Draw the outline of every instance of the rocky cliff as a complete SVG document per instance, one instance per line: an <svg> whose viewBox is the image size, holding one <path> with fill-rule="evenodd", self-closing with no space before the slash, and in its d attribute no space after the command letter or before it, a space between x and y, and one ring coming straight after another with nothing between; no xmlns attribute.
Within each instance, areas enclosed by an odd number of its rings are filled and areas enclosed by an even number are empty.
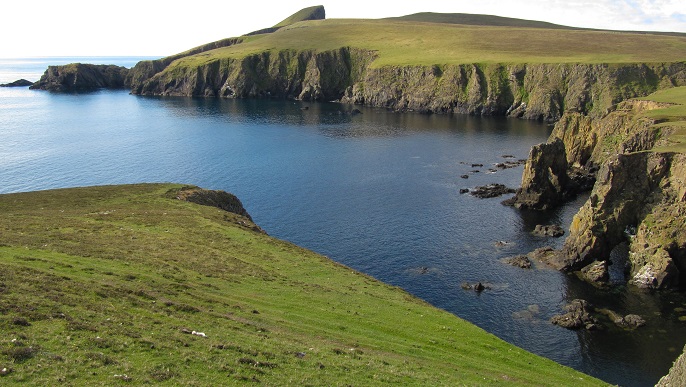
<svg viewBox="0 0 686 387"><path fill-rule="evenodd" d="M126 87L126 79L129 70L125 67L110 65L98 65L76 63L62 66L49 66L39 81L30 86L31 89L37 89L62 92L83 91L93 90L105 88L110 89L121 89Z"/></svg>
<svg viewBox="0 0 686 387"><path fill-rule="evenodd" d="M318 101L340 100L341 102L388 108L399 111L415 111L429 113L462 113L484 115L502 115L555 122L566 112L576 112L594 117L607 114L619 102L629 98L648 94L660 88L686 84L686 63L628 64L615 65L605 64L482 64L374 67L375 52L347 47L341 49L325 51L303 50L266 51L241 58L224 58L200 62L191 60L179 62L160 71L153 66L131 83L133 94L154 95L202 96L238 98L272 96ZM155 75L142 79L156 71Z"/></svg>
<svg viewBox="0 0 686 387"><path fill-rule="evenodd" d="M549 144L534 147L525 168L521 191L514 200L525 208L532 198L547 197L549 202L560 204L568 193L561 182L566 181L562 168L562 157L571 166L599 169L596 175L597 180L589 198L574 218L567 238L562 249L549 258L549 263L562 270L578 270L590 264L609 260L611 251L620 243L627 241L630 246L630 282L640 287L660 289L674 287L686 280L686 232L682 229L686 221L686 155L678 153L647 151L664 141L671 130L669 126L655 126L656 121L647 117L644 112L664 106L656 102L632 100L619 104L616 110L600 119L569 112L558 122L550 137ZM551 168L552 159L560 167ZM541 185L541 180L555 184Z"/></svg>

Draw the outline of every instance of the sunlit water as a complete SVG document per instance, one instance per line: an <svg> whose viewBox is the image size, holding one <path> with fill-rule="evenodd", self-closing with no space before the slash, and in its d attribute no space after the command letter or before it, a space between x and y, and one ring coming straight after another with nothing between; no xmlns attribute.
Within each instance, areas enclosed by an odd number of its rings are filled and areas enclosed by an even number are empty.
<svg viewBox="0 0 686 387"><path fill-rule="evenodd" d="M641 386L654 384L667 371L686 341L686 327L678 322L674 309L684 303L680 294L660 295L628 290L600 291L569 276L547 269L525 270L502 264L501 258L547 245L559 246L562 240L542 239L529 234L537 223L556 223L567 227L583 198L557 211L545 213L522 212L499 204L503 198L480 200L458 190L496 182L515 187L520 183L522 167L486 174L492 164L504 161L503 154L525 159L531 146L546 140L551 127L523 120L391 113L380 109L361 109L364 114L352 115L348 106L261 100L238 101L209 99L134 97L123 91L104 91L82 94L57 94L20 88L0 88L0 192L5 193L64 187L145 182L177 182L230 191L238 195L252 216L269 234L301 245L407 291L455 314L516 345L612 383ZM585 298L623 313L639 313L648 320L648 327L635 331L573 332L551 325L548 320L573 298ZM56 62L49 60L10 65L0 60L0 83L26 78L34 82L47 64ZM461 289L462 282L485 282L492 288L479 294ZM108 58L103 62L132 65L133 58ZM497 248L496 241L509 242ZM75 58L61 58L64 64Z"/></svg>

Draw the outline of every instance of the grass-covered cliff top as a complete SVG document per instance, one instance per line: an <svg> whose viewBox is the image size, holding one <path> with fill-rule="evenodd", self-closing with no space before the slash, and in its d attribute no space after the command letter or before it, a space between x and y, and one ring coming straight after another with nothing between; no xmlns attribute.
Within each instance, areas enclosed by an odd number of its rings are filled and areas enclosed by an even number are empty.
<svg viewBox="0 0 686 387"><path fill-rule="evenodd" d="M452 23L384 20L345 19L330 19L300 22L284 27L273 33L246 37L243 43L184 58L179 65L192 66L220 58L238 58L266 51L295 50L331 50L343 47L351 47L374 51L379 55L372 66L397 65L434 65L474 63L612 63L673 62L686 60L686 36L676 36L584 30L522 27L465 25Z"/></svg>
<svg viewBox="0 0 686 387"><path fill-rule="evenodd" d="M643 98L641 100L653 101L665 104L669 104L669 106L663 108L647 111L646 116L657 120L661 123L657 125L666 128L673 132L668 139L670 145L657 148L654 150L663 151L670 151L686 153L686 87L678 87L661 90Z"/></svg>
<svg viewBox="0 0 686 387"><path fill-rule="evenodd" d="M224 385L258 381L265 385L476 385L505 383L516 385L597 385L601 382L517 348L448 313L432 307L398 289L379 282L318 255L253 230L249 219L215 208L177 200L180 184L99 187L0 195L0 341L0 367L10 371L0 378L0 384L67 385L116 385L166 382L171 385Z"/></svg>

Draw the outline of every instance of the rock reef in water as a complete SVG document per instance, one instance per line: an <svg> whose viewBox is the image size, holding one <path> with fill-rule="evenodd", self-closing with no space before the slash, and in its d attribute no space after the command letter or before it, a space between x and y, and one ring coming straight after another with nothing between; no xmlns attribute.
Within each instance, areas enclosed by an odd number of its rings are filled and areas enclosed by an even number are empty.
<svg viewBox="0 0 686 387"><path fill-rule="evenodd" d="M33 85L33 82L31 82L25 79L20 79L13 82L5 84L0 84L0 87L24 87Z"/></svg>
<svg viewBox="0 0 686 387"><path fill-rule="evenodd" d="M100 89L122 89L126 87L125 81L129 70L124 67L112 65L98 65L75 63L62 66L49 66L39 81L33 84L30 88L43 90L63 92L88 91Z"/></svg>

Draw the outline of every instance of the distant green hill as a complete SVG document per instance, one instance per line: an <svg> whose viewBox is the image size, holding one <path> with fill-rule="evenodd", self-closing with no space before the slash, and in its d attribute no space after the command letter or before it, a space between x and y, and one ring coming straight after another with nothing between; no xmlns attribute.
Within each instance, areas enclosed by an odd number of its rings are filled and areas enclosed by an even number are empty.
<svg viewBox="0 0 686 387"><path fill-rule="evenodd" d="M242 43L192 56L180 60L177 66L193 66L209 61L224 58L239 58L267 51L276 52L286 50L332 50L344 47L351 47L373 51L379 54L373 66L484 63L612 63L669 62L686 60L686 37L557 28L492 26L415 22L397 20L330 19L300 22L284 27L273 33L246 37Z"/></svg>
<svg viewBox="0 0 686 387"><path fill-rule="evenodd" d="M434 23L459 24L465 25L486 26L502 26L511 27L534 28L563 29L578 29L576 28L544 22L488 15L455 13L441 13L423 12L399 17L386 18L386 20L411 22Z"/></svg>
<svg viewBox="0 0 686 387"><path fill-rule="evenodd" d="M266 385L406 385L439 386L500 384L517 385L602 385L598 380L521 350L444 311L436 309L397 288L389 286L311 252L261 233L248 218L209 205L220 205L240 213L240 204L228 196L166 184L99 187L0 195L0 363L1 385L134 385L164 383L168 385L231 385L256 382ZM177 198L187 198L206 205L194 204Z"/></svg>
<svg viewBox="0 0 686 387"><path fill-rule="evenodd" d="M282 27L290 25L298 22L312 20L320 20L325 19L325 9L322 5L305 8L297 12L280 22L273 26L276 27Z"/></svg>

